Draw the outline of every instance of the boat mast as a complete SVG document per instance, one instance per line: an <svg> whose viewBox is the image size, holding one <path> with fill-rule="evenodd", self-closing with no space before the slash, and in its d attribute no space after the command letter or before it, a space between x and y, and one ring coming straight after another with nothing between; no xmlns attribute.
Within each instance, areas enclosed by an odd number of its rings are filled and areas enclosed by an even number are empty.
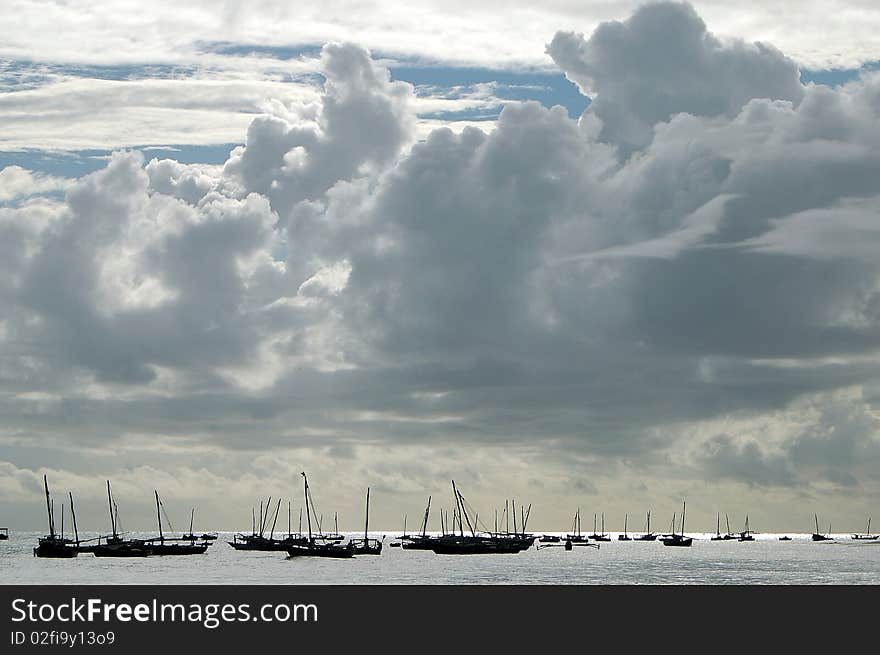
<svg viewBox="0 0 880 655"><path fill-rule="evenodd" d="M164 538L162 530L162 526L160 510L160 506L158 494L157 490L154 490L155 498L156 502L157 518L160 539L160 543L164 543Z"/></svg>
<svg viewBox="0 0 880 655"><path fill-rule="evenodd" d="M50 534L50 538L54 538L55 534L54 527L54 523L52 513L49 490L48 491L47 475L44 474L44 483L47 506L47 516Z"/></svg>
<svg viewBox="0 0 880 655"><path fill-rule="evenodd" d="M64 518L65 510L63 502L62 504L61 525L61 533L60 533L62 544L64 541Z"/></svg>
<svg viewBox="0 0 880 655"><path fill-rule="evenodd" d="M191 510L191 517L190 528L189 533L191 537L194 537L193 533L194 513L194 506Z"/></svg>
<svg viewBox="0 0 880 655"><path fill-rule="evenodd" d="M681 532L682 536L684 536L685 528L685 517L686 503L687 502L683 501L683 509L681 523Z"/></svg>
<svg viewBox="0 0 880 655"><path fill-rule="evenodd" d="M366 497L366 505L365 528L365 532L364 534L365 546L368 536L369 509L370 489L368 486Z"/></svg>
<svg viewBox="0 0 880 655"><path fill-rule="evenodd" d="M431 498L432 497L428 496L428 505L425 509L425 519L422 523L422 536L424 537L428 531L428 516L431 511ZM406 534L406 530L404 530L403 533Z"/></svg>
<svg viewBox="0 0 880 655"><path fill-rule="evenodd" d="M311 515L309 509L309 489L306 474L302 471L302 475L304 479L304 488L305 506L308 524L309 542L312 543L313 541L312 537L311 524Z"/></svg>
<svg viewBox="0 0 880 655"><path fill-rule="evenodd" d="M76 520L74 504L73 498L71 492L69 492L70 501L72 517L75 536L75 539L77 546L79 545L78 532Z"/></svg>
<svg viewBox="0 0 880 655"><path fill-rule="evenodd" d="M279 497L276 505L276 509L274 515L273 522L270 534L270 542L274 536L274 531L277 521L278 513L280 509L281 498Z"/></svg>
<svg viewBox="0 0 880 655"><path fill-rule="evenodd" d="M107 482L108 501L113 537L116 538L117 536L117 530L116 521L114 516L113 505L110 483L108 479Z"/></svg>

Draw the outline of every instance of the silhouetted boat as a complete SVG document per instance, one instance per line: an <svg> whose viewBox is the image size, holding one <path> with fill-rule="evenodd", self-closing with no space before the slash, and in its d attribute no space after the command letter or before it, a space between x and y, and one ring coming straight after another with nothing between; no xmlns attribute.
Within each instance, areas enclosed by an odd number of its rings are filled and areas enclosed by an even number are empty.
<svg viewBox="0 0 880 655"><path fill-rule="evenodd" d="M656 533L651 532L650 525L651 512L649 510L646 514L646 533L641 535L635 536L633 540L644 541L655 541L658 536Z"/></svg>
<svg viewBox="0 0 880 655"><path fill-rule="evenodd" d="M0 540L8 540L9 538L8 528L6 527L0 527Z"/></svg>
<svg viewBox="0 0 880 655"><path fill-rule="evenodd" d="M710 538L711 541L717 541L726 540L730 538L726 535L722 535L720 532L720 511L716 517L716 535Z"/></svg>
<svg viewBox="0 0 880 655"><path fill-rule="evenodd" d="M790 541L792 540L791 537L787 536L782 536L777 539L780 541Z"/></svg>
<svg viewBox="0 0 880 655"><path fill-rule="evenodd" d="M351 541L356 555L381 555L382 549L382 540L368 538L369 508L370 490L368 486L366 497L365 527L364 538Z"/></svg>
<svg viewBox="0 0 880 655"><path fill-rule="evenodd" d="M594 514L594 534L589 535L589 539L596 541L603 542L610 542L611 538L605 533L604 524L604 512L602 512L601 519L601 527L602 531L601 534L597 533L596 528L596 519L598 515Z"/></svg>
<svg viewBox="0 0 880 655"><path fill-rule="evenodd" d="M78 534L76 529L75 512L74 515L74 531L77 537L75 542L64 537L64 508L62 504L62 516L61 533L57 534L55 530L54 515L54 507L50 497L46 475L44 475L44 484L47 506L49 534L39 539L37 547L33 551L34 556L44 558L74 558L79 554ZM72 513L74 513L72 495L70 495Z"/></svg>
<svg viewBox="0 0 880 655"><path fill-rule="evenodd" d="M269 537L265 536L265 532L268 526L268 519L270 512L271 496L266 500L265 513L261 500L260 509L259 530L257 530L256 518L252 507L252 534L236 533L232 542L226 542L236 550L247 551L276 552L286 551L291 544L289 540L279 539L274 538L274 531L277 524L277 518L280 508L281 498L277 500Z"/></svg>
<svg viewBox="0 0 880 655"><path fill-rule="evenodd" d="M538 538L539 543L560 543L563 539L557 535L542 535Z"/></svg>
<svg viewBox="0 0 880 655"><path fill-rule="evenodd" d="M876 540L880 539L880 535L872 535L870 531L871 522L871 518L869 517L865 534L853 534L851 538L854 540Z"/></svg>
<svg viewBox="0 0 880 655"><path fill-rule="evenodd" d="M522 532L518 531L516 524L515 502L511 509L514 520L514 531L501 534L497 533L477 533L475 526L478 520L476 514L473 523L468 513L464 497L458 490L453 479L452 483L454 498L456 504L459 528L459 534L446 535L430 540L431 550L437 554L459 555L478 554L509 554L518 553L531 547L535 540L534 535L526 533L526 523L528 519L528 514L523 513ZM463 521L466 521L471 534L465 536L463 528ZM505 505L505 515L509 516Z"/></svg>
<svg viewBox="0 0 880 655"><path fill-rule="evenodd" d="M740 534L739 532L738 541L742 542L745 541L755 541L754 537L749 527L749 518L746 514L745 521L744 529Z"/></svg>
<svg viewBox="0 0 880 655"><path fill-rule="evenodd" d="M684 532L685 524L685 517L686 505L683 500L683 509L681 519L681 534L675 534L675 521L673 516L672 534L663 536L662 541L665 546L691 547L693 538L685 536Z"/></svg>
<svg viewBox="0 0 880 655"><path fill-rule="evenodd" d="M404 518L404 533L401 538L401 548L407 550L431 550L432 540L436 538L427 534L427 527L432 499L433 498L429 495L425 511L423 515L423 519L420 533L411 535L407 535L406 530L406 514ZM445 535L445 526L442 507L441 510L441 531Z"/></svg>
<svg viewBox="0 0 880 655"><path fill-rule="evenodd" d="M621 541L631 541L632 539L628 536L627 532L628 514L625 514L625 521L624 532L622 535L618 535L618 540Z"/></svg>
<svg viewBox="0 0 880 655"><path fill-rule="evenodd" d="M192 508L191 513L191 518L189 532L182 535L181 540L198 541L203 541L212 542L218 538L218 534L214 533L204 533L200 535L196 535L193 531L194 513L195 508Z"/></svg>
<svg viewBox="0 0 880 655"><path fill-rule="evenodd" d="M826 535L820 533L819 529L818 518L817 514L814 513L815 524L816 530L812 535L812 541L816 542L823 541L829 541L833 540L833 537ZM829 534L830 532L830 523L829 525Z"/></svg>
<svg viewBox="0 0 880 655"><path fill-rule="evenodd" d="M354 543L349 542L344 544L326 541L317 541L313 536L311 526L311 519L314 509L306 474L302 472L304 483L305 510L308 526L308 541L304 543L291 544L286 547L289 558L306 557L341 558L349 558L355 555Z"/></svg>
<svg viewBox="0 0 880 655"><path fill-rule="evenodd" d="M124 540L120 535L119 528L118 507L113 499L109 480L107 481L108 503L111 521L112 536L107 537L105 543L101 543L99 538L98 544L80 548L80 552L90 552L97 557L146 557L152 554L152 547L140 540Z"/></svg>
<svg viewBox="0 0 880 655"><path fill-rule="evenodd" d="M200 554L204 554L207 550L209 542L196 543L192 540L184 539L166 538L163 532L161 511L163 506L159 498L157 490L154 490L156 503L157 519L159 534L159 538L140 540L152 550L151 554L159 556L176 556Z"/></svg>
<svg viewBox="0 0 880 655"><path fill-rule="evenodd" d="M588 541L588 537L581 532L581 522L579 508L577 508L573 521L572 529L572 533L566 535L566 541L573 543L584 543Z"/></svg>

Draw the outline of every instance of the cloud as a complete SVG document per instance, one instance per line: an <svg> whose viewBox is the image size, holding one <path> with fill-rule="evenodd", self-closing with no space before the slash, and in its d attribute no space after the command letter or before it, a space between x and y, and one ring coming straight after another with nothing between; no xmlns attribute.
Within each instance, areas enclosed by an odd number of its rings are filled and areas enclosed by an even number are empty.
<svg viewBox="0 0 880 655"><path fill-rule="evenodd" d="M803 96L797 65L773 47L760 43L749 44L739 40L723 42L706 30L705 24L690 4L657 3L646 5L624 22L613 21L601 24L588 39L570 32L558 32L546 49L558 66L593 100L588 114L601 122L600 138L622 146L626 150L642 147L651 141L653 126L683 112L698 116L735 116L748 101L754 98L787 100L796 105Z"/></svg>
<svg viewBox="0 0 880 655"><path fill-rule="evenodd" d="M871 255L877 172L878 77L869 75L836 89L799 84L793 63L772 48L716 39L688 5L664 4L640 8L629 20L602 25L588 38L556 37L575 49L559 59L599 93L580 121L534 102L507 104L492 131L436 129L418 141L413 86L392 80L386 67L355 44L328 44L321 52L324 87L310 102L277 102L250 122L246 142L216 168L118 151L102 170L71 183L64 200L33 198L0 210L0 244L11 243L0 287L0 437L16 469L33 472L63 452L71 467L95 475L144 466L189 475L204 468L252 495L264 479L280 486L307 465L329 472L328 457L345 453L347 491L377 479L397 501L422 504L418 479L437 481L461 470L474 497L489 503L498 484L545 504L547 516L568 521L580 494L623 514L623 497L639 503L678 503L680 494L698 495L695 518L722 502L757 502L761 490L777 518L806 497L824 497L850 518L877 499L874 398L878 377L880 266ZM687 56L698 95L678 80L661 33L673 33ZM646 75L642 62L663 64Z"/></svg>
<svg viewBox="0 0 880 655"><path fill-rule="evenodd" d="M26 197L64 190L70 184L70 180L34 172L13 164L0 170L0 203L3 203Z"/></svg>

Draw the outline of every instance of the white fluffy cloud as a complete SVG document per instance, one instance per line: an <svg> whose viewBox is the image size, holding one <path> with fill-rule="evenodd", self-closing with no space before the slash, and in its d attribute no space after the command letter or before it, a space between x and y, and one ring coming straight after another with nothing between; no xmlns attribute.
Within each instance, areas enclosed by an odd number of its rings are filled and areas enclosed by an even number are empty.
<svg viewBox="0 0 880 655"><path fill-rule="evenodd" d="M456 468L467 471L480 499L505 475L493 457L521 475L505 476L518 497L531 496L548 520L566 517L574 485L596 502L624 496L640 502L692 492L705 499L700 511L762 491L767 523L815 493L853 520L880 496L876 468L880 283L880 264L875 256L880 76L869 76L837 89L799 85L793 63L771 47L716 40L688 5L666 4L646 7L624 22L602 25L589 39L558 33L549 49L568 75L598 95L581 120L528 102L506 106L494 131L438 129L417 143L411 86L390 81L386 70L358 46L330 44L322 51L323 93L313 102L280 104L250 124L247 142L221 167L196 166L117 152L105 169L73 183L63 203L38 199L0 210L1 244L14 241L0 291L0 411L4 417L3 442L16 471L48 464L33 459L42 442L71 455L71 466L108 475L119 461L84 464L79 453L117 443L126 462L141 456L165 471L183 456L248 490L240 470L264 474L257 452L273 457L266 479L279 482L300 464L338 459L358 485L373 476L407 489L420 474L431 483ZM659 31L671 31L688 56L679 72ZM145 456L139 444L155 441L163 446ZM658 74L645 74L644 61L657 62ZM680 77L699 81L693 94ZM394 466L381 462L392 445Z"/></svg>

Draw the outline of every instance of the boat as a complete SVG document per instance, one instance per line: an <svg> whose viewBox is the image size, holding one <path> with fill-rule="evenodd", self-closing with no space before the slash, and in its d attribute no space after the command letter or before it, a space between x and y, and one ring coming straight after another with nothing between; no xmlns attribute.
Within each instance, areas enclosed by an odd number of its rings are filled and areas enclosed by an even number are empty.
<svg viewBox="0 0 880 655"><path fill-rule="evenodd" d="M152 555L163 556L176 556L200 554L204 554L207 550L210 542L195 543L195 540L191 540L183 538L178 539L165 537L163 532L161 512L164 508L158 495L158 491L154 490L156 504L157 518L159 537L151 539L139 540L150 547ZM170 521L168 522L171 528Z"/></svg>
<svg viewBox="0 0 880 655"><path fill-rule="evenodd" d="M627 532L628 514L625 514L625 521L624 532L622 535L618 535L618 540L621 541L631 541L632 539L628 536Z"/></svg>
<svg viewBox="0 0 880 655"><path fill-rule="evenodd" d="M611 538L605 533L604 526L604 512L602 512L601 517L601 526L602 530L601 534L596 532L596 519L598 515L594 514L594 534L589 535L589 539L599 542L610 542Z"/></svg>
<svg viewBox="0 0 880 655"><path fill-rule="evenodd" d="M191 518L189 532L182 535L181 540L198 541L203 541L212 542L218 538L218 533L205 533L198 535L194 534L193 530L194 512L195 508L192 508L191 513Z"/></svg>
<svg viewBox="0 0 880 655"><path fill-rule="evenodd" d="M515 502L510 509L514 519L514 530L511 534L508 528L504 534L499 533L477 532L478 516L475 514L473 523L467 510L467 503L453 480L452 485L458 518L459 534L455 534L453 521L453 533L430 540L430 548L435 554L452 555L491 554L512 554L521 552L531 547L536 537L526 532L527 514L522 514L522 533L518 529L516 523ZM462 523L466 521L471 535L465 535ZM506 502L505 511L509 522L509 516Z"/></svg>
<svg viewBox="0 0 880 655"><path fill-rule="evenodd" d="M851 537L852 540L871 540L871 541L880 539L880 535L871 534L870 529L871 523L871 519L869 516L866 531L864 534L853 534Z"/></svg>
<svg viewBox="0 0 880 655"><path fill-rule="evenodd" d="M779 541L791 541L792 539L792 538L786 535L785 535L778 538Z"/></svg>
<svg viewBox="0 0 880 655"><path fill-rule="evenodd" d="M634 540L643 541L655 541L658 536L656 533L651 532L650 525L651 511L650 513L650 509L646 514L646 533L634 537Z"/></svg>
<svg viewBox="0 0 880 655"><path fill-rule="evenodd" d="M9 536L8 527L0 527L0 541L4 541L9 539Z"/></svg>
<svg viewBox="0 0 880 655"><path fill-rule="evenodd" d="M681 534L677 534L675 531L675 518L673 515L672 533L663 537L661 542L666 546L689 547L692 545L693 538L685 536L684 532L686 504L683 500L683 509L681 519Z"/></svg>
<svg viewBox="0 0 880 655"><path fill-rule="evenodd" d="M819 529L818 518L817 514L814 513L815 524L816 530L812 535L811 539L815 542L828 541L832 541L833 537L820 533ZM829 534L830 532L830 523L829 525Z"/></svg>
<svg viewBox="0 0 880 655"><path fill-rule="evenodd" d="M64 508L62 504L62 521L60 534L55 532L54 510L48 487L47 476L44 474L44 484L46 499L49 534L39 539L37 547L33 549L34 557L64 559L77 557L79 550L79 542L74 513L74 532L76 536L76 542L64 537ZM73 505L72 494L70 494L71 509L73 513Z"/></svg>
<svg viewBox="0 0 880 655"><path fill-rule="evenodd" d="M421 526L420 533L408 535L406 531L406 514L404 518L404 531L403 536L399 537L401 541L401 548L407 550L422 550L426 551L431 550L431 546L432 540L437 538L427 534L427 525L432 501L432 497L429 495ZM446 535L444 513L441 507L441 534Z"/></svg>
<svg viewBox="0 0 880 655"><path fill-rule="evenodd" d="M270 514L271 496L266 500L265 511L261 500L260 509L259 530L257 530L256 516L252 507L252 534L236 533L232 541L227 543L236 550L245 551L278 552L286 551L288 546L291 545L289 540L278 539L274 538L274 532L277 522L277 518L280 508L281 498L277 500L269 536L265 536L265 532L268 526L268 518Z"/></svg>
<svg viewBox="0 0 880 655"><path fill-rule="evenodd" d="M97 557L116 557L120 558L145 557L152 555L153 550L150 545L138 540L124 540L121 535L119 529L118 507L113 499L109 479L107 482L108 504L110 512L112 535L105 538L105 542L101 543L99 536L98 544L80 548L80 552L90 552Z"/></svg>
<svg viewBox="0 0 880 655"><path fill-rule="evenodd" d="M539 543L560 543L563 538L557 535L552 535L544 534L539 537L538 540Z"/></svg>
<svg viewBox="0 0 880 655"><path fill-rule="evenodd" d="M307 517L308 531L308 540L303 543L289 544L286 549L289 559L304 557L343 558L352 558L355 553L355 545L350 541L344 544L332 541L316 540L312 532L311 520L314 509L306 474L302 472L304 483L305 513Z"/></svg>
<svg viewBox="0 0 880 655"><path fill-rule="evenodd" d="M740 534L739 532L738 541L742 542L745 541L755 541L753 534L750 530L749 525L749 518L746 514L745 521L744 529Z"/></svg>
<svg viewBox="0 0 880 655"><path fill-rule="evenodd" d="M365 528L363 539L351 540L356 555L381 555L383 543L381 539L372 539L368 537L369 509L370 489L368 486L366 497Z"/></svg>
<svg viewBox="0 0 880 655"><path fill-rule="evenodd" d="M572 533L566 535L566 542L577 543L586 543L589 538L581 533L581 521L579 508L577 508L573 521L572 529Z"/></svg>
<svg viewBox="0 0 880 655"><path fill-rule="evenodd" d="M710 538L711 541L720 541L729 539L728 535L721 535L720 530L720 511L716 516L716 535Z"/></svg>

